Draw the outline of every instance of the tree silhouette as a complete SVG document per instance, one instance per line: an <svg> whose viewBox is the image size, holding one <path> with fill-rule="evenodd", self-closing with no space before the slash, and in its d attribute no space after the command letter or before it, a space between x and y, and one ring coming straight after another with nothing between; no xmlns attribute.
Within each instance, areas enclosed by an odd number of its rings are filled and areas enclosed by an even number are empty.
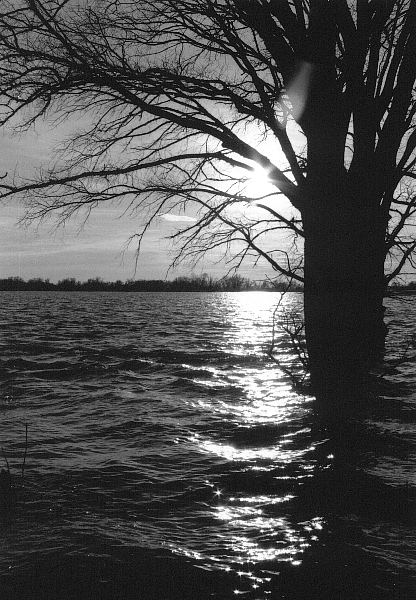
<svg viewBox="0 0 416 600"><path fill-rule="evenodd" d="M383 301L385 286L412 258L416 245L409 228L416 204L411 184L415 177L415 107L416 3L409 0L151 0L42 0L5 0L0 8L2 121L29 125L44 115L67 119L81 116L84 126L61 149L61 156L34 181L2 181L3 195L27 195L29 220L56 214L62 222L80 209L88 212L106 200L122 202L124 209L147 215L137 236L138 245L152 222L164 212L190 210L195 218L172 237L178 241L178 258L197 258L210 250L223 248L237 266L250 255L266 261L280 274L304 283L306 337L313 385L318 392L342 389L363 378L382 351L384 342ZM264 168L274 189L270 194L251 194L249 182L257 164ZM293 260L287 246L279 245L281 231L292 234L294 247L304 239L304 262ZM280 209L279 195L288 198L293 212Z"/></svg>

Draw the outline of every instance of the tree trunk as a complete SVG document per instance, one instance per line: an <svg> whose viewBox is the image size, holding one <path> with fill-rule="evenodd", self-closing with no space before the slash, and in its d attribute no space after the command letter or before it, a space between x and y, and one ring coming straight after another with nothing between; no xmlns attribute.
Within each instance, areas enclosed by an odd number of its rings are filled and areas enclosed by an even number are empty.
<svg viewBox="0 0 416 600"><path fill-rule="evenodd" d="M305 232L305 326L311 373L311 381L314 392L319 396L336 394L345 398L355 396L367 379L369 368L382 357L386 329L383 321L384 271L384 248L385 222L376 212L365 207L365 199L341 192L338 186L337 197L318 199L323 193L322 188L312 195L310 207L302 213Z"/></svg>
<svg viewBox="0 0 416 600"><path fill-rule="evenodd" d="M304 299L306 340L310 364L312 386L317 397L328 396L336 401L350 398L360 392L367 379L369 368L382 357L386 331L383 323L384 269L386 217L380 213L380 199L369 177L372 152L368 152L353 173L345 168L346 138L350 123L350 107L345 104L340 90L333 58L335 54L336 27L331 12L321 4L315 2L315 10L311 14L310 29L312 70L308 81L305 108L299 122L307 138L307 175L303 193L302 217L305 235L304 258Z"/></svg>

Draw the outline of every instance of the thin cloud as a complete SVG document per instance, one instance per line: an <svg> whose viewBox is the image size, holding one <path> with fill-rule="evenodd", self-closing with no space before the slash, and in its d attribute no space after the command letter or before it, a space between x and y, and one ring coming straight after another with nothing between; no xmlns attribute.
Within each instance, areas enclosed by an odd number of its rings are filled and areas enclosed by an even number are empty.
<svg viewBox="0 0 416 600"><path fill-rule="evenodd" d="M158 216L166 221L173 222L194 222L197 220L194 218L189 216L183 215L177 215L169 213L160 213Z"/></svg>

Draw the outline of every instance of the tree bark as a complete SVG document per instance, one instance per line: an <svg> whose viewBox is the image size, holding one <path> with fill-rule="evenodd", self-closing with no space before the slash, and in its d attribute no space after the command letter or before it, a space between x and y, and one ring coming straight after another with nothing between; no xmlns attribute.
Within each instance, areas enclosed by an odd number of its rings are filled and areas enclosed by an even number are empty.
<svg viewBox="0 0 416 600"><path fill-rule="evenodd" d="M355 197L352 190L340 190L339 185L330 187L337 187L337 196L332 198L323 197L324 191L320 184L312 193L311 206L302 213L305 235L305 327L313 390L317 395L336 394L345 398L355 396L366 382L369 370L382 356L386 331L383 320L384 274L384 240L386 223L376 210L367 208L370 203L360 195Z"/></svg>
<svg viewBox="0 0 416 600"><path fill-rule="evenodd" d="M314 64L308 91L307 101L301 124L308 138L307 173L302 214L305 237L304 258L305 279L304 288L305 328L313 391L318 396L340 400L342 395L345 399L358 395L367 381L370 367L382 357L386 332L383 321L384 271L386 216L381 213L376 187L369 177L370 171L364 163L352 173L345 166L345 142L349 124L350 113L340 94L330 55ZM372 160L370 151L366 160Z"/></svg>

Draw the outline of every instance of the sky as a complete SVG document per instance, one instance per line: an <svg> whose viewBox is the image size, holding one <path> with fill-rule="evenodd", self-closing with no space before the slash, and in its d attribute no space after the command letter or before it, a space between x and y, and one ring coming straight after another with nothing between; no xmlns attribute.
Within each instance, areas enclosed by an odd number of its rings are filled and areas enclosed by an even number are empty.
<svg viewBox="0 0 416 600"><path fill-rule="evenodd" d="M100 277L106 280L145 279L162 279L195 273L207 272L217 277L224 275L227 268L219 252L209 260L205 260L196 266L185 264L174 270L169 269L173 254L171 242L166 239L168 235L175 232L184 221L184 216L168 215L158 218L156 223L147 233L136 264L136 245L134 240L128 245L128 240L138 230L131 216L120 216L120 208L100 208L95 210L85 224L74 219L67 223L64 228L56 228L53 223L27 227L19 226L18 221L24 209L15 204L7 204L0 207L0 277L18 276L24 279L35 277L49 278L52 282L69 276L83 281L91 277ZM270 269L259 267L254 274L251 265L238 271L243 275L261 279L270 274Z"/></svg>
<svg viewBox="0 0 416 600"><path fill-rule="evenodd" d="M85 224L82 219L71 218L63 227L57 228L53 220L24 227L19 222L24 213L24 205L17 199L0 202L0 278L18 276L24 279L39 277L55 281L67 277L85 280L91 277L100 277L105 280L148 279L170 279L180 275L200 274L205 272L218 278L227 273L228 267L220 250L212 253L197 265L182 264L174 270L170 269L173 253L171 242L166 238L192 219L190 215L167 214L159 216L147 232L137 261L135 241L128 245L128 239L138 231L140 215L121 215L121 207L106 205L94 210ZM21 135L4 130L0 132L0 173L31 175L42 165L48 164L58 143L70 133L72 124L56 126L40 121L28 132ZM262 280L273 275L271 268L264 261L255 267L248 263L239 269L240 274L254 280ZM257 172L253 181L255 187L261 185L261 172Z"/></svg>
<svg viewBox="0 0 416 600"><path fill-rule="evenodd" d="M218 278L226 275L228 268L220 249L196 265L181 263L177 269L170 269L173 253L171 242L167 238L192 219L192 215L165 214L158 217L147 232L137 260L135 241L127 242L140 228L140 214L121 215L121 207L106 205L93 210L86 224L80 219L71 218L63 227L57 228L55 223L50 221L25 227L18 223L24 213L24 206L16 199L0 202L0 278L16 276L26 279L39 277L55 282L68 276L83 281L96 276L108 281L134 279L172 279L177 276L207 273ZM57 129L38 122L37 127L21 136L0 130L0 174L10 173L32 174L43 164L47 164L57 144L66 133L64 125ZM275 274L264 260L256 266L246 262L238 271L242 276L261 281ZM289 240L274 238L273 245L284 249L289 247ZM261 171L256 173L252 183L254 189L262 185ZM414 271L408 268L402 277L403 281L414 279Z"/></svg>

